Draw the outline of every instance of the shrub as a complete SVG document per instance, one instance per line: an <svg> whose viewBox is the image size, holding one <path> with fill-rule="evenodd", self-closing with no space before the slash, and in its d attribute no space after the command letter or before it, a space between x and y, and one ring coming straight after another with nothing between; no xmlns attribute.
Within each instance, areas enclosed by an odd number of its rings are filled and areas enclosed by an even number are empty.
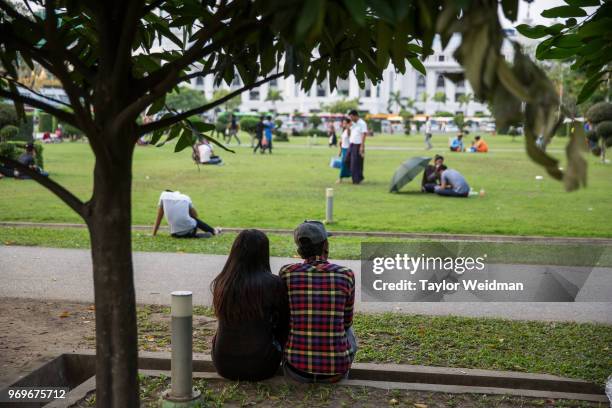
<svg viewBox="0 0 612 408"><path fill-rule="evenodd" d="M0 140L2 141L6 141L14 139L19 133L20 129L16 126L12 125L7 125L0 129Z"/></svg>
<svg viewBox="0 0 612 408"><path fill-rule="evenodd" d="M446 111L436 111L434 115L434 116L443 117L453 117L454 115L453 113Z"/></svg>
<svg viewBox="0 0 612 408"><path fill-rule="evenodd" d="M53 132L54 130L54 120L53 116L47 113L40 113L39 116L39 124L38 128L39 132Z"/></svg>
<svg viewBox="0 0 612 408"><path fill-rule="evenodd" d="M255 118L251 117L245 117L240 120L239 125L240 123L240 128L244 131L251 134L255 134L257 126L259 122L259 120Z"/></svg>
<svg viewBox="0 0 612 408"><path fill-rule="evenodd" d="M34 139L34 131L33 118L33 114L29 113L26 113L25 121L19 121L19 130L18 134L15 139L25 141L29 141Z"/></svg>
<svg viewBox="0 0 612 408"><path fill-rule="evenodd" d="M585 115L590 122L594 125L604 121L612 121L612 103L601 102L596 104L595 104L588 109Z"/></svg>
<svg viewBox="0 0 612 408"><path fill-rule="evenodd" d="M309 129L305 131L305 134L309 136L319 136L324 135L324 132L321 131L316 129Z"/></svg>
<svg viewBox="0 0 612 408"><path fill-rule="evenodd" d="M12 105L0 103L0 129L8 125L18 125L18 120L16 112Z"/></svg>
<svg viewBox="0 0 612 408"><path fill-rule="evenodd" d="M0 142L0 156L2 156L10 158L14 160L18 158L17 150L15 144L6 142L2 142L1 144Z"/></svg>
<svg viewBox="0 0 612 408"><path fill-rule="evenodd" d="M595 128L596 133L598 137L606 139L612 139L612 118L609 120L600 122Z"/></svg>
<svg viewBox="0 0 612 408"><path fill-rule="evenodd" d="M274 138L273 140L277 142L287 142L289 141L289 137L287 132L280 131L276 131L274 134Z"/></svg>

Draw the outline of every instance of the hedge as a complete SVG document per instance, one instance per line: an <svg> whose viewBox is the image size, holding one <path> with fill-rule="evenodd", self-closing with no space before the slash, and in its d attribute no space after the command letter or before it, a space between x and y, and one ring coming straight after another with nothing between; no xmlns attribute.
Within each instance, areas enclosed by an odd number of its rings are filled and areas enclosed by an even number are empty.
<svg viewBox="0 0 612 408"><path fill-rule="evenodd" d="M47 113L41 112L39 115L39 120L38 131L41 132L47 132L52 133L55 129L54 125L55 119L53 116Z"/></svg>

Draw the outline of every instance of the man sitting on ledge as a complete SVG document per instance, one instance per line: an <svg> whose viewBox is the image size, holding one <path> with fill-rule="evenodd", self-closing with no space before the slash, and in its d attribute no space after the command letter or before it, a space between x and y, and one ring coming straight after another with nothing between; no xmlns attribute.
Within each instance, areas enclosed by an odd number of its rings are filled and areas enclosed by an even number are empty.
<svg viewBox="0 0 612 408"><path fill-rule="evenodd" d="M196 209L194 208L190 197L177 191L165 190L160 196L157 215L152 235L156 235L162 219L165 213L170 228L171 236L178 238L192 238L209 237L213 235L217 235L221 233L221 228L213 228L199 219ZM198 229L204 230L205 234L197 234Z"/></svg>
<svg viewBox="0 0 612 408"><path fill-rule="evenodd" d="M284 371L286 376L300 382L311 383L331 383L339 381L347 376L357 348L357 344L352 328L355 287L354 275L351 269L328 262L328 234L323 224L317 221L305 221L294 230L294 239L298 247L298 252L305 262L286 265L281 268L279 275L285 282L288 290L290 314L290 327L288 340L285 347L285 356Z"/></svg>

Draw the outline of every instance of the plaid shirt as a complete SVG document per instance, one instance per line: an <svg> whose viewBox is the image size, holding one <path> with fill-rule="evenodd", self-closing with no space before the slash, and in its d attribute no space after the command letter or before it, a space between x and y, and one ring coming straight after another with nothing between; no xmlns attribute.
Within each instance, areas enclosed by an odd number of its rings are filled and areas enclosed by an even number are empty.
<svg viewBox="0 0 612 408"><path fill-rule="evenodd" d="M285 358L294 367L307 373L329 375L346 373L350 367L349 346L345 332L352 325L355 290L355 279L351 269L320 260L307 260L303 263L286 265L281 268L279 275L285 282L288 289L290 312L290 331L285 350Z"/></svg>

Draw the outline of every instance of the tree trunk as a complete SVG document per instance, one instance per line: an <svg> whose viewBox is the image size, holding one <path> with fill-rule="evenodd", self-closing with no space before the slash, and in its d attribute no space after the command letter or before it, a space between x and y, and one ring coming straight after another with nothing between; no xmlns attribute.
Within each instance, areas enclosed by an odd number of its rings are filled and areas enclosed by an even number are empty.
<svg viewBox="0 0 612 408"><path fill-rule="evenodd" d="M138 344L131 244L131 173L133 145L117 146L116 140L113 146L109 146L108 160L98 154L94 171L94 192L90 205L91 210L88 224L90 232L92 253L95 300L96 334L96 402L98 407L137 407L139 403L139 393L137 375Z"/></svg>

